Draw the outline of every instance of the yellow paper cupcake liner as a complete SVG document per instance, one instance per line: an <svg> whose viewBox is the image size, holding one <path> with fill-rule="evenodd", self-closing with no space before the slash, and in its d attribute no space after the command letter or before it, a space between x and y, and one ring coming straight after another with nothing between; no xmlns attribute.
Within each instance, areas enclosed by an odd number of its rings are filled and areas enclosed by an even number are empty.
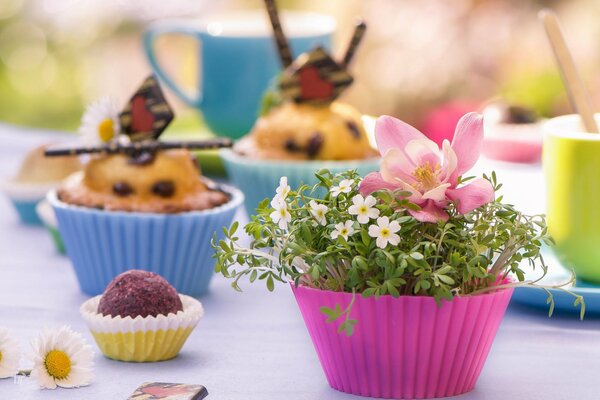
<svg viewBox="0 0 600 400"><path fill-rule="evenodd" d="M154 331L141 331L122 333L103 333L91 331L93 336L102 353L109 358L122 361L137 362L150 362L166 360L173 358L178 354L193 329L192 327L184 328Z"/></svg>
<svg viewBox="0 0 600 400"><path fill-rule="evenodd" d="M188 296L180 295L184 310L174 314L134 318L128 317L124 318L107 316L97 313L98 304L101 296L97 296L87 301L82 305L80 310L100 350L106 357L120 361L139 362L151 362L167 360L176 357L182 347L203 314L202 304L197 300Z"/></svg>

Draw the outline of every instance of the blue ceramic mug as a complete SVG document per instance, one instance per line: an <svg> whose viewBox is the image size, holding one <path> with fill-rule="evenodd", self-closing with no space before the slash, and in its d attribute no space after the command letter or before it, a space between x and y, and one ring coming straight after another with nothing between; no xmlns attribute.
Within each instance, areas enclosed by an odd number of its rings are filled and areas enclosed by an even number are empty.
<svg viewBox="0 0 600 400"><path fill-rule="evenodd" d="M151 66L162 81L189 105L201 111L209 128L217 135L239 138L250 130L257 116L263 94L272 80L281 70L281 66L268 17L266 12L243 12L210 17L196 21L178 21L164 22L150 26L144 37L144 47ZM199 46L199 75L197 93L194 97L186 93L159 65L154 48L154 43L158 37L166 34L189 35L196 39ZM330 17L318 14L290 12L282 14L282 25L295 56L319 45L331 49L331 36L335 29L335 21Z"/></svg>

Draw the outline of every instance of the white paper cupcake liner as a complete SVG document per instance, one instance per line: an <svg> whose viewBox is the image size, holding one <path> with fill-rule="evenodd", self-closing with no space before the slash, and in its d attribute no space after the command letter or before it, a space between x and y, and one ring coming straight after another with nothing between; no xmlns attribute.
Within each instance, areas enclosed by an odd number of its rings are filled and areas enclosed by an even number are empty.
<svg viewBox="0 0 600 400"><path fill-rule="evenodd" d="M181 300L183 305L183 310L175 314L141 317L132 318L128 316L124 318L119 316L115 317L103 315L97 312L98 306L101 296L96 296L84 302L80 308L80 311L90 330L101 333L115 333L119 332L123 333L141 331L153 331L195 327L204 313L202 305L199 301L189 296L179 294Z"/></svg>

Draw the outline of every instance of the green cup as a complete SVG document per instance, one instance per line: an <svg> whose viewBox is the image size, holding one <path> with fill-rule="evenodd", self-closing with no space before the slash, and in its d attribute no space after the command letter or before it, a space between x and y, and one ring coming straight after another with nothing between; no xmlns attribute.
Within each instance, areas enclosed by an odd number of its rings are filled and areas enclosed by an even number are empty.
<svg viewBox="0 0 600 400"><path fill-rule="evenodd" d="M579 279L600 284L600 134L584 132L579 115L567 115L548 120L544 126L543 163L547 189L547 221L549 232L556 242L555 251L565 266L573 269ZM600 123L600 113L595 118Z"/></svg>

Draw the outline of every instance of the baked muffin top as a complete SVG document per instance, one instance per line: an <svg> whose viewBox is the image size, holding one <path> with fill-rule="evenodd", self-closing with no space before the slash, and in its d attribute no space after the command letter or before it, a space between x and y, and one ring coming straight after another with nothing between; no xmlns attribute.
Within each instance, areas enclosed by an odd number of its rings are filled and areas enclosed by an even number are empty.
<svg viewBox="0 0 600 400"><path fill-rule="evenodd" d="M26 155L15 178L15 182L25 183L42 184L46 184L58 182L75 172L81 169L82 165L77 156L73 156L56 158L51 158L45 157L44 153L48 145L44 145L35 148Z"/></svg>
<svg viewBox="0 0 600 400"><path fill-rule="evenodd" d="M164 213L174 213L209 209L226 203L230 197L225 193L216 189L202 178L196 161L188 150L177 149L157 152L148 162L138 163L128 155L120 154L93 156L85 166L83 171L72 175L59 187L58 194L59 198L66 203L88 207L111 210Z"/></svg>
<svg viewBox="0 0 600 400"><path fill-rule="evenodd" d="M234 150L239 154L258 159L291 160L350 160L363 159L376 156L376 151L371 147L359 112L350 105L338 102L322 105L303 103L286 102L272 109L266 114L258 119L250 134L243 138L234 146Z"/></svg>

